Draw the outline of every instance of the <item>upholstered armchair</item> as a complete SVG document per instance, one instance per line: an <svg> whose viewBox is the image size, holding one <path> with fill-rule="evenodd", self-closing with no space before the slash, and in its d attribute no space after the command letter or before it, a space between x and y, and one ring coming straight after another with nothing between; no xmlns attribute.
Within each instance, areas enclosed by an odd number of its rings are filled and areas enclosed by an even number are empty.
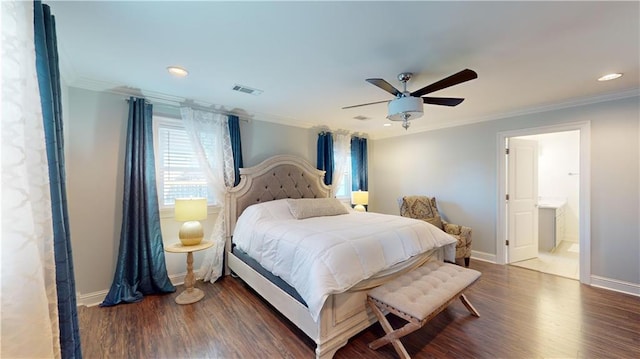
<svg viewBox="0 0 640 359"><path fill-rule="evenodd" d="M473 230L469 227L449 223L442 219L438 211L435 197L419 196L405 196L398 200L400 207L400 212L401 216L423 220L439 228L457 239L456 252L456 260L460 259L464 259L465 268L469 266L472 240L471 234Z"/></svg>

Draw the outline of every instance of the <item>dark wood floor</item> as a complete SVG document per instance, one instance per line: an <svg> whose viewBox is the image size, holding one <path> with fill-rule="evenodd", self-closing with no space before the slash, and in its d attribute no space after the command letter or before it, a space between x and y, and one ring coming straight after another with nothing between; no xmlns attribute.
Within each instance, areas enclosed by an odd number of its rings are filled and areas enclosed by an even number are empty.
<svg viewBox="0 0 640 359"><path fill-rule="evenodd" d="M640 358L640 298L582 285L577 281L520 268L473 261L471 267L484 273L481 280L467 292L467 297L481 314L480 318L472 317L458 300L420 330L407 336L402 341L413 358ZM161 296L147 296L142 302L107 308L79 308L80 331L84 358L308 358L314 357L314 343L236 278L226 277L213 284L196 283L207 294L201 302L184 306L175 304L174 298L184 288L178 287L177 293ZM350 340L348 344L336 353L336 358L397 358L396 353L389 345L372 352L366 344L384 334L377 322ZM390 317L390 322L397 327L403 322Z"/></svg>

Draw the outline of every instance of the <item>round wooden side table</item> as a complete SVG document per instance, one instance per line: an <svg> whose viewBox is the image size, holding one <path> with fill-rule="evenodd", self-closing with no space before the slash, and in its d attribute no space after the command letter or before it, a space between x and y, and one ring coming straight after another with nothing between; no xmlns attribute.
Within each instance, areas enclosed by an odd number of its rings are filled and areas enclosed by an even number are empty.
<svg viewBox="0 0 640 359"><path fill-rule="evenodd" d="M195 276L193 272L193 252L203 250L209 248L214 244L210 241L203 241L196 245L185 246L178 242L165 247L165 251L173 253L187 253L187 273L184 280L185 290L175 298L175 302L179 304L191 304L201 300L204 296L204 291L194 287L195 281Z"/></svg>

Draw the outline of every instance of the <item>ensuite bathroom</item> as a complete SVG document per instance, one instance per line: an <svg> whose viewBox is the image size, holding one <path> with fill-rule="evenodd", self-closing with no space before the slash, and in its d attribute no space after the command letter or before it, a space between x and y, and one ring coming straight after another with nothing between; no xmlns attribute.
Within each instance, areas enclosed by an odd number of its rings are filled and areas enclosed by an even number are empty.
<svg viewBox="0 0 640 359"><path fill-rule="evenodd" d="M538 144L538 257L517 262L511 264L517 266L574 279L579 279L579 215L580 143L580 132L577 130L518 137L518 139L535 140Z"/></svg>

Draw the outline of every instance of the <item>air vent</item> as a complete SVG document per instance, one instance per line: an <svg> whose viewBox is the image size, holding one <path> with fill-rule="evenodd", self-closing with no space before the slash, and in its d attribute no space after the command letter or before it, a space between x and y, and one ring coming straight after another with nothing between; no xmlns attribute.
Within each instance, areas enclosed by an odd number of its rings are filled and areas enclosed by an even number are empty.
<svg viewBox="0 0 640 359"><path fill-rule="evenodd" d="M353 118L357 120L361 120L362 121L372 119L370 118L365 116L360 115L353 117Z"/></svg>
<svg viewBox="0 0 640 359"><path fill-rule="evenodd" d="M236 91L249 94L256 96L257 96L264 92L261 90L256 89L241 85L235 84L233 88L231 88L235 91Z"/></svg>

